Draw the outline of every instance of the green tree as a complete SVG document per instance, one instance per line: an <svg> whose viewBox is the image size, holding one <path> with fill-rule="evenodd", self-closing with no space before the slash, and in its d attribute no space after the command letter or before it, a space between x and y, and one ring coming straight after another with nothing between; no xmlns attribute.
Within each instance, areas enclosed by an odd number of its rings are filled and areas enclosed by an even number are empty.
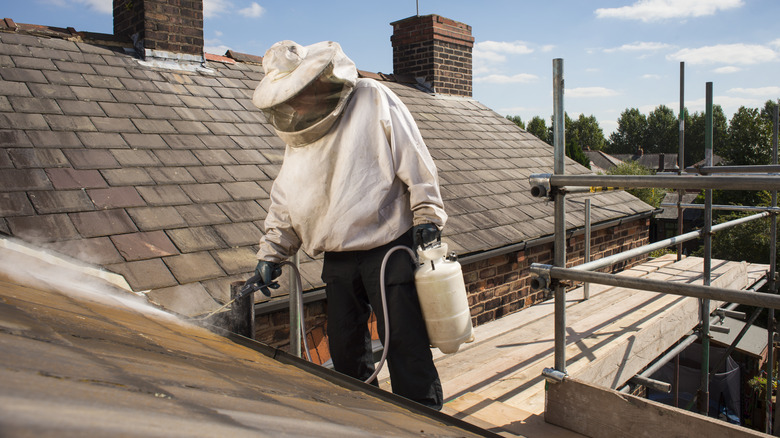
<svg viewBox="0 0 780 438"><path fill-rule="evenodd" d="M568 115L567 113L564 113L564 117L565 155L570 158L571 158L584 166L590 169L590 160L584 153L581 146L581 141L577 130L577 126ZM551 124L551 130L554 130L554 119Z"/></svg>
<svg viewBox="0 0 780 438"><path fill-rule="evenodd" d="M685 166L688 167L704 160L706 113L700 113L696 112L691 117L690 124L686 118L685 133ZM713 105L713 154L720 155L726 149L728 126L727 119L720 105Z"/></svg>
<svg viewBox="0 0 780 438"><path fill-rule="evenodd" d="M767 217L732 227L715 234L712 240L712 257L717 259L736 260L742 260L754 263L768 263L770 251L770 221ZM716 222L721 223L749 215L749 213L732 213L719 216ZM703 247L693 253L702 256L703 252ZM776 250L780 256L780 245L776 245Z"/></svg>
<svg viewBox="0 0 780 438"><path fill-rule="evenodd" d="M611 134L607 143L605 151L611 154L630 154L637 153L639 149L645 147L647 135L647 117L635 108L624 110L618 121L618 126L616 131Z"/></svg>
<svg viewBox="0 0 780 438"><path fill-rule="evenodd" d="M679 125L678 118L670 108L664 105L660 105L647 116L647 132L645 153L676 153L679 148Z"/></svg>
<svg viewBox="0 0 780 438"><path fill-rule="evenodd" d="M759 109L741 106L733 116L729 124L727 136L728 140L724 150L719 153L728 165L761 165L770 163L772 147L771 145L772 129L771 119L764 117Z"/></svg>
<svg viewBox="0 0 780 438"><path fill-rule="evenodd" d="M538 116L534 116L527 124L527 131L541 140L547 142L548 144L552 144L552 140L550 138L549 131L546 122L544 118Z"/></svg>
<svg viewBox="0 0 780 438"><path fill-rule="evenodd" d="M636 188L625 190L629 193L635 196L644 202L654 207L658 207L661 203L667 190L654 188ZM656 172L653 170L641 165L636 161L625 161L607 172L608 175L652 175Z"/></svg>
<svg viewBox="0 0 780 438"><path fill-rule="evenodd" d="M587 117L580 113L579 118L571 124L571 135L575 136L580 147L584 150L600 150L604 149L605 143L605 139L603 133L595 116L591 115ZM567 141L570 134L570 131L567 127Z"/></svg>
<svg viewBox="0 0 780 438"><path fill-rule="evenodd" d="M506 118L507 119L523 129L526 129L525 124L520 116L511 116L507 115Z"/></svg>

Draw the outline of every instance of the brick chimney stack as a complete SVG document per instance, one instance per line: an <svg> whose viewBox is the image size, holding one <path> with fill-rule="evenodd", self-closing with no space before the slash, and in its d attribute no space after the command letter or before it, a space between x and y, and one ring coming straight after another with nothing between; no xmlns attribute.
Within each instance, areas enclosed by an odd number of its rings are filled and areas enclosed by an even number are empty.
<svg viewBox="0 0 780 438"><path fill-rule="evenodd" d="M137 50L145 57L156 52L166 52L174 54L192 55L203 58L203 0L113 0L114 20L114 35L133 39Z"/></svg>
<svg viewBox="0 0 780 438"><path fill-rule="evenodd" d="M474 43L471 26L436 15L416 16L391 23L394 32L391 38L393 50L393 66L395 74L410 74L431 85L435 93L467 97L472 97L472 50Z"/></svg>

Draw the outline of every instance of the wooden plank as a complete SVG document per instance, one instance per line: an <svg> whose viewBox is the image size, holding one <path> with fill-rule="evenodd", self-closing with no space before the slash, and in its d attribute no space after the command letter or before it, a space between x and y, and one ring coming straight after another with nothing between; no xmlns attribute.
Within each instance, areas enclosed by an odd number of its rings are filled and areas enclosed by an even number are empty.
<svg viewBox="0 0 780 438"><path fill-rule="evenodd" d="M680 409L593 385L573 379L567 379L562 382L548 385L546 397L545 421L593 438L624 436L635 438L647 437L654 438L661 436L695 436L727 438L767 436L761 433Z"/></svg>
<svg viewBox="0 0 780 438"><path fill-rule="evenodd" d="M471 423L493 432L502 432L501 435L510 436L555 438L581 438L582 435L549 423L545 422L542 414L535 414L471 393L445 405L441 411L458 419L463 419Z"/></svg>

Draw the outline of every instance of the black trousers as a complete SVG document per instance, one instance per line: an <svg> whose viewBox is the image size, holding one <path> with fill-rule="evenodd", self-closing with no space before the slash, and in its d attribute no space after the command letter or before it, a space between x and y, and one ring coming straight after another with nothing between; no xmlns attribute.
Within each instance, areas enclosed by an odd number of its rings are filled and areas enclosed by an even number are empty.
<svg viewBox="0 0 780 438"><path fill-rule="evenodd" d="M325 252L322 278L326 285L328 325L327 330L331 357L336 371L364 381L374 372L374 366L371 347L371 338L367 323L373 308L376 315L380 341L384 342L384 320L381 301L380 280L381 263L387 251L397 245L412 246L412 236L410 230L393 242L371 250L363 251ZM414 282L414 264L406 251L399 250L394 252L388 261L385 274L386 294L390 327L390 334L387 364L394 393L435 409L441 409L443 400L441 385L431 354L428 337L421 311Z"/></svg>

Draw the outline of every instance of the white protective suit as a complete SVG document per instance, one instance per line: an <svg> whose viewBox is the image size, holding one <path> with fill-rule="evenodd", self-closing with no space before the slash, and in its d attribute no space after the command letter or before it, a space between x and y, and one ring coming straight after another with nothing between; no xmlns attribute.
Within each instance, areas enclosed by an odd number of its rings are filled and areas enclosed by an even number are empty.
<svg viewBox="0 0 780 438"><path fill-rule="evenodd" d="M286 147L284 162L271 190L271 205L265 222L266 234L261 239L257 259L273 262L280 262L292 255L303 245L303 250L312 257L320 253L371 249L392 241L415 225L430 223L443 227L447 218L440 193L436 168L411 115L400 99L385 86L372 79L358 79L340 118L324 136L311 143Z"/></svg>

